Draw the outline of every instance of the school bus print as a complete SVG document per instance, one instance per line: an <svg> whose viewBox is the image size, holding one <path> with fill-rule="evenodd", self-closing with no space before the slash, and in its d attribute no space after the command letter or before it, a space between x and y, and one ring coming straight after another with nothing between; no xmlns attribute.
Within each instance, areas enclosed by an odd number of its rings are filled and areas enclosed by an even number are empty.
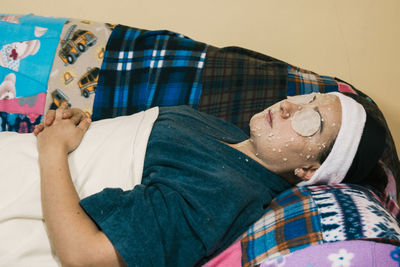
<svg viewBox="0 0 400 267"><path fill-rule="evenodd" d="M79 29L75 31L77 25L73 24L68 30L64 37L60 42L61 43L61 47L58 54L61 59L66 65L70 64L74 64L78 57L83 53L90 47L96 44L97 38L92 32L85 30Z"/></svg>
<svg viewBox="0 0 400 267"><path fill-rule="evenodd" d="M69 98L64 92L57 88L58 89L53 90L52 94L51 92L52 100L53 100L51 105L50 108L51 109L56 109L65 103L67 103L68 106L71 107L71 105L69 102Z"/></svg>
<svg viewBox="0 0 400 267"><path fill-rule="evenodd" d="M87 72L82 76L78 82L78 85L80 89L81 93L81 95L87 98L88 98L90 94L95 93L99 76L99 73L100 69L96 67L92 68L89 68Z"/></svg>

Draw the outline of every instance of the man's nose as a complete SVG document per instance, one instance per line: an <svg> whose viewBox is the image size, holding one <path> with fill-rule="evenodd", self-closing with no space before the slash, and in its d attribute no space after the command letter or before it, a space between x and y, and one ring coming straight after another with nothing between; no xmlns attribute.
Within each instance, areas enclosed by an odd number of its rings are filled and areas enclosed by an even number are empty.
<svg viewBox="0 0 400 267"><path fill-rule="evenodd" d="M286 100L284 100L280 105L280 114L282 118L286 119L290 118L293 114L295 112L298 110L300 106L296 104L290 102Z"/></svg>

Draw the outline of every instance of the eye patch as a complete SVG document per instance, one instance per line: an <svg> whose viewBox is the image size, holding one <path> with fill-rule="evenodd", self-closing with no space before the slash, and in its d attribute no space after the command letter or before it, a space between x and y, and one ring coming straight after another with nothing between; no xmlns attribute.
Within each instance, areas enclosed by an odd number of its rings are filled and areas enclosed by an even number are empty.
<svg viewBox="0 0 400 267"><path fill-rule="evenodd" d="M314 135L320 128L321 126L321 117L319 113L313 109L311 108L303 108L303 109L295 112L292 118L291 125L294 131L300 135L306 137Z"/></svg>
<svg viewBox="0 0 400 267"><path fill-rule="evenodd" d="M287 101L289 101L291 103L299 105L302 105L310 103L315 99L316 95L315 93L311 93L311 94L300 95L292 96L287 96Z"/></svg>

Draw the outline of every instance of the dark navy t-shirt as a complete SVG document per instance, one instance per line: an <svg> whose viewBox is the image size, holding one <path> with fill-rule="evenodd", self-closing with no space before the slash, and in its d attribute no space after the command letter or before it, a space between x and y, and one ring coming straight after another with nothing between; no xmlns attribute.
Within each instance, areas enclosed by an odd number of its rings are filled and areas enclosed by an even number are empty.
<svg viewBox="0 0 400 267"><path fill-rule="evenodd" d="M263 215L265 208L276 195L290 187L288 183L242 153L221 142L236 143L248 138L240 129L228 123L185 106L161 108L148 142L144 165L142 183L129 191L118 189L105 189L101 192L83 199L80 204L107 236L128 266L191 266L203 263L233 243L253 223Z"/></svg>

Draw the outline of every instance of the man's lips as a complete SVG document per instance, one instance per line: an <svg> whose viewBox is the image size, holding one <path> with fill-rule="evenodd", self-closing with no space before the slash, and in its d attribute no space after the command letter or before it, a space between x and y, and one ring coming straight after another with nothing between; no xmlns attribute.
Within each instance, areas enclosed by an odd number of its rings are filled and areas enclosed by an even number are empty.
<svg viewBox="0 0 400 267"><path fill-rule="evenodd" d="M267 110L266 114L266 118L271 128L272 128L272 121L273 123L272 115L270 110Z"/></svg>

